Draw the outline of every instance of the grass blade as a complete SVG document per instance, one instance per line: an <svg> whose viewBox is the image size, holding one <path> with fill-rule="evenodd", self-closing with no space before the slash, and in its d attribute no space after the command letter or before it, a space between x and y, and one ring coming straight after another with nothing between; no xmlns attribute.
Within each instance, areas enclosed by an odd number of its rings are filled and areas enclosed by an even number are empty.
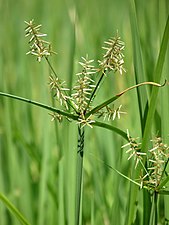
<svg viewBox="0 0 169 225"><path fill-rule="evenodd" d="M143 138L142 147L142 151L145 152L146 152L147 147L149 138L150 136L152 124L156 107L157 103L157 96L159 91L160 90L153 87L151 96L150 101L149 108L146 121L144 133ZM154 74L154 79L156 82L160 82L162 74L163 64L164 66L165 57L169 41L168 42L169 32L169 15L168 17L162 41L158 59L156 67Z"/></svg>
<svg viewBox="0 0 169 225"><path fill-rule="evenodd" d="M12 203L1 193L0 194L0 199L7 207L12 213L13 214L16 216L21 223L21 224L26 225L30 225L30 224L26 219Z"/></svg>
<svg viewBox="0 0 169 225"><path fill-rule="evenodd" d="M61 115L69 117L71 119L75 119L76 121L78 117L70 113L60 110L45 104L38 102L32 100L17 96L14 95L1 92L0 91L0 95L3 96L15 99L21 101L34 105L35 105L42 108L47 109L47 110L55 112Z"/></svg>

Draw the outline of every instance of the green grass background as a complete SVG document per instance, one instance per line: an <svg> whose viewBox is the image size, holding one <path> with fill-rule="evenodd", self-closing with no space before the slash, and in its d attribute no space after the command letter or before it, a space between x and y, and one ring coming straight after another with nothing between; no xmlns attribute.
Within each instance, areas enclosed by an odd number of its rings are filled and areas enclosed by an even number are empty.
<svg viewBox="0 0 169 225"><path fill-rule="evenodd" d="M48 40L52 42L53 48L58 54L51 59L59 77L66 81L70 87L75 80L75 75L80 69L78 63L84 55L88 54L89 58L97 60L101 58L103 53L102 47L105 40L116 35L117 30L125 44L125 67L127 71L126 75L109 74L99 92L95 104L105 100L126 88L139 82L148 81L154 81L153 75L169 10L169 4L168 0L131 1L127 0L78 0L60 0L56 1L52 0L23 1L0 0L0 91L17 95L52 105L52 101L48 84L49 69L45 61L39 64L34 57L26 56L26 52L30 49L24 36L24 20L28 21L33 18L37 24L43 24L42 31L48 34ZM76 177L75 170L76 165L77 125L73 122L65 121L61 124L51 122L51 118L45 110L30 105L6 98L0 97L0 190L23 214L32 225L58 224L62 225L66 224L73 225L75 221L75 181ZM109 168L102 161L129 176L133 173L132 161L127 161L125 151L120 148L126 142L120 136L104 129L95 127L92 129L86 128L85 145L83 201L82 220L84 225L111 224L127 224L129 196L132 195L129 182ZM123 110L127 112L120 120L116 120L111 123L124 131L128 129L133 137L142 136L142 123L140 119L140 114L137 94L137 90L133 90L117 101L116 106L123 105ZM159 91L157 107L153 123L152 135L161 135L165 143L169 143L168 137L169 111L169 90L167 86ZM0 225L19 225L18 219L8 211L5 205L1 200L0 205ZM142 112L152 91L150 87L140 87ZM139 191L138 205L134 208L139 212L137 224L143 224L142 215L143 210L142 195ZM161 82L168 78L169 68L169 52L167 51ZM165 195L165 200L162 200L163 212L167 211L169 216L169 200ZM160 215L162 222L165 216Z"/></svg>

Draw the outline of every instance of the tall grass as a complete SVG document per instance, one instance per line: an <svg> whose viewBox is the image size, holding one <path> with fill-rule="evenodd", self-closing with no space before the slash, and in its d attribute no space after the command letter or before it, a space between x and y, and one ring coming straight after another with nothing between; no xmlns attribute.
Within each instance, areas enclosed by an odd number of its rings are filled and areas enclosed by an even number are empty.
<svg viewBox="0 0 169 225"><path fill-rule="evenodd" d="M0 47L1 51L0 58L0 91L17 95L53 106L56 104L50 96L48 81L49 70L44 61L40 65L32 58L25 55L27 51L27 43L24 37L24 20L34 18L37 23L42 23L44 29L58 54L52 58L52 63L63 80L66 80L69 86L73 85L76 72L79 71L78 62L82 56L99 59L102 55L101 47L104 41L118 32L126 44L125 57L127 72L123 77L113 73L107 77L101 89L97 94L96 104L110 98L128 87L144 81L154 81L163 83L168 77L169 68L168 63L169 56L167 47L163 51L163 56L159 56L163 36L169 9L168 1L114 1L52 1L32 1L24 2L20 0L15 2L8 0L0 4L1 26ZM46 110L0 96L0 225L18 224L18 219L24 224L70 224L75 224L76 209L75 205L76 191L77 129L76 124L65 120L61 124L56 121L52 122ZM139 190L137 186L114 171L116 169L126 176L138 178L138 173L134 168L132 161L128 161L125 151L120 148L126 142L124 138L107 129L98 128L103 125L99 122L96 127L86 129L83 179L81 224L156 224L156 221L150 220L151 208L151 196L145 191ZM123 110L127 111L127 115L123 115L121 119L113 121L111 125L119 128L125 132L129 129L131 136L143 138L143 152L147 147L148 140L157 134L162 137L165 143L169 144L168 135L168 122L169 114L168 99L169 93L168 86L154 89L149 86L145 86L129 92L115 102L115 106L123 105ZM167 224L169 208L168 195L159 197L158 204L159 208L158 219L159 224ZM17 219L16 215L22 215Z"/></svg>

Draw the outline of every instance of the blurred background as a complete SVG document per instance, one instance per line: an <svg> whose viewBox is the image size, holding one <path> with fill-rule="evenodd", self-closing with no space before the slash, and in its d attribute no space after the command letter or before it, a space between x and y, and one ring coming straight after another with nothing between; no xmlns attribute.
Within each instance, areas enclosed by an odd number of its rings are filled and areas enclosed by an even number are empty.
<svg viewBox="0 0 169 225"><path fill-rule="evenodd" d="M39 64L34 57L26 54L29 50L28 40L24 36L25 22L34 19L36 24L42 24L42 32L48 35L46 40L51 42L54 50L58 54L50 59L59 77L66 82L69 87L75 83L76 75L81 69L78 62L87 55L96 62L102 58L104 42L118 33L121 38L125 43L125 62L126 74L122 75L111 73L105 80L98 94L95 104L103 101L138 82L153 81L153 75L169 10L169 0L132 1L128 0L78 0L45 0L15 0L0 0L0 91L20 96L51 105L53 101L48 86L50 72L45 60ZM60 124L56 121L51 123L51 117L46 110L17 101L0 96L0 192L6 195L25 216L30 223L39 225L48 224L74 224L75 173L76 159L77 126L75 122L70 123L66 120ZM129 182L107 167L105 163L127 175L131 173L131 164L121 146L127 142L116 134L110 131L95 127L94 129L86 128L84 174L83 224L124 224L128 199ZM122 110L128 113L109 123L125 131L128 129L133 137L141 137L141 129L136 89L132 90L115 102L115 108L122 104ZM161 89L157 116L158 128L155 124L154 132L160 132L167 143L168 101L168 91ZM4 204L0 201L0 225L18 224L17 219L9 213ZM168 62L169 52L164 67L162 84L168 76ZM148 100L151 89L143 89ZM137 22L137 28L135 37L132 29ZM135 9L131 8L135 4Z"/></svg>

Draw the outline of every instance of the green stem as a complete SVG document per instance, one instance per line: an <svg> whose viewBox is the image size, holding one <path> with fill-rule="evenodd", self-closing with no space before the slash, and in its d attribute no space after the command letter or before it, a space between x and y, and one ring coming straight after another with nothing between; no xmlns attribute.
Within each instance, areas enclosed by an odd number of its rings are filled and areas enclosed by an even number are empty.
<svg viewBox="0 0 169 225"><path fill-rule="evenodd" d="M76 225L79 225L80 223L81 206L82 194L82 188L83 168L83 164L84 146L84 127L80 127L82 126L80 124L78 127L78 144L77 161L77 173L76 190Z"/></svg>
<svg viewBox="0 0 169 225"><path fill-rule="evenodd" d="M95 94L97 90L98 89L101 82L105 74L105 71L104 71L101 76L96 85L91 95L87 106L86 109L88 108L91 102L92 101Z"/></svg>
<svg viewBox="0 0 169 225"><path fill-rule="evenodd" d="M12 213L13 214L14 214L23 225L30 225L30 224L19 211L2 193L0 193L0 200L2 200L6 206Z"/></svg>
<svg viewBox="0 0 169 225"><path fill-rule="evenodd" d="M157 212L157 199L158 195L156 191L153 193L152 203L150 217L150 223L148 224L153 225L157 225L158 224L157 219L158 221Z"/></svg>
<svg viewBox="0 0 169 225"><path fill-rule="evenodd" d="M51 70L55 76L57 79L58 77L53 67L48 58L49 57L45 57L46 60Z"/></svg>
<svg viewBox="0 0 169 225"><path fill-rule="evenodd" d="M154 206L155 216L154 223L155 221L154 225L157 225L158 223L158 216L157 203L158 195L156 191L155 190L154 197Z"/></svg>

